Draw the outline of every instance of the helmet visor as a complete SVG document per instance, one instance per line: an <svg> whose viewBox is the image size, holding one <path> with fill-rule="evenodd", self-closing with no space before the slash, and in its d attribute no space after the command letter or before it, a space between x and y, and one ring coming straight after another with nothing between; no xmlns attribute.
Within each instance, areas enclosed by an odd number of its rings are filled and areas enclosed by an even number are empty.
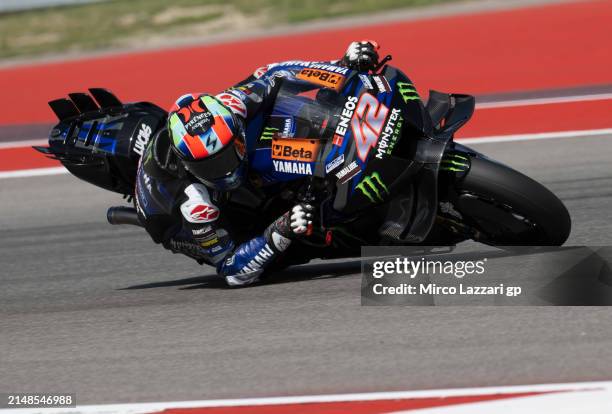
<svg viewBox="0 0 612 414"><path fill-rule="evenodd" d="M196 160L192 161L188 160L183 161L187 170L197 178L203 181L212 182L232 175L235 171L239 169L244 159L243 142L240 137L234 137L233 142L228 145L220 151L211 156L201 160Z"/></svg>

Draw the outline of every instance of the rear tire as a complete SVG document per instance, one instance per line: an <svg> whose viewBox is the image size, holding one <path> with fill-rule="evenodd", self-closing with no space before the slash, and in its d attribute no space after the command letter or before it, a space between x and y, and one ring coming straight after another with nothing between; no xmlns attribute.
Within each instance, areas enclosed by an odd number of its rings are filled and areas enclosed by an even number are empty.
<svg viewBox="0 0 612 414"><path fill-rule="evenodd" d="M476 230L477 241L493 245L562 245L568 238L571 228L570 216L564 204L547 188L528 177L506 166L486 158L471 157L471 164L469 172L458 184L457 210L464 216L465 223Z"/></svg>

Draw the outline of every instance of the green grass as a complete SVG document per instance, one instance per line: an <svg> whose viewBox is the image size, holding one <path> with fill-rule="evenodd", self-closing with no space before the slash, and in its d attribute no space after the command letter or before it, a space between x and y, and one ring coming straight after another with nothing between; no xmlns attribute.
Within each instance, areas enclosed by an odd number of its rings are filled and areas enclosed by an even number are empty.
<svg viewBox="0 0 612 414"><path fill-rule="evenodd" d="M71 52L90 51L121 47L134 47L145 46L163 40L202 36L248 29L270 27L280 24L359 14L398 8L438 3L452 0L171 0L112 0L98 3L42 9L4 14L0 14L0 58Z"/></svg>

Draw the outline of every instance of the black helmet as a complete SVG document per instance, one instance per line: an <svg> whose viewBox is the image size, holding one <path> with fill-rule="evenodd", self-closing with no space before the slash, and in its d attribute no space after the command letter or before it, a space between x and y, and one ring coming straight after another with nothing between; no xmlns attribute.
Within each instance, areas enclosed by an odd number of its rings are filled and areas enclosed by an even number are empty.
<svg viewBox="0 0 612 414"><path fill-rule="evenodd" d="M231 190L241 186L246 172L246 153L244 132L241 123L236 118L229 108L222 104L216 97L204 94L200 95L187 94L179 98L169 114L168 119L168 128L172 143L172 147L187 170L206 185L218 190Z"/></svg>

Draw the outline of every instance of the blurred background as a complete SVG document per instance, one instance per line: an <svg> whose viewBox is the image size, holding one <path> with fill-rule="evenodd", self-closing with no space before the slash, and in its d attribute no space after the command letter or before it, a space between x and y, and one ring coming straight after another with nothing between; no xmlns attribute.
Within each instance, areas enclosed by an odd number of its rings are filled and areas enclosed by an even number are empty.
<svg viewBox="0 0 612 414"><path fill-rule="evenodd" d="M47 125L54 120L45 102L70 92L94 86L110 88L124 100L149 100L168 108L176 97L188 92L217 92L243 79L263 64L289 59L328 60L340 58L351 40L374 39L381 44L381 55L393 54L392 64L406 72L426 99L430 88L478 95L481 104L494 95L532 92L539 96L576 94L567 88L595 88L597 93L609 93L611 55L609 51L611 2L604 0L463 0L178 0L170 2L163 0L5 0L0 3L0 90L11 99L0 102L0 137L3 125ZM504 122L508 108L501 113L494 108L481 113L461 132L466 136L576 129L575 120L556 116L553 124L547 107L521 113L524 123L521 127ZM583 126L593 128L607 124L592 112ZM599 116L604 109L595 109Z"/></svg>
<svg viewBox="0 0 612 414"><path fill-rule="evenodd" d="M425 100L430 89L476 95L478 108L472 120L459 131L458 138L476 138L576 131L602 131L612 127L612 57L610 41L612 37L612 0L171 0L0 0L0 124L0 172L59 166L29 149L29 143L43 143L55 119L46 102L93 86L110 89L124 101L151 101L167 109L181 94L199 92L217 93L243 79L265 64L287 60L329 60L341 58L351 40L374 39L381 45L380 55L392 54L391 64L407 73Z"/></svg>
<svg viewBox="0 0 612 414"><path fill-rule="evenodd" d="M257 29L269 29L282 25L340 16L348 16L385 10L447 2L453 0L330 0L307 0L303 1L283 0L178 0L170 2L161 0L4 0L0 5L0 58L8 57L96 50L106 48L140 48L144 46L152 46L212 35L226 34L233 35Z"/></svg>

